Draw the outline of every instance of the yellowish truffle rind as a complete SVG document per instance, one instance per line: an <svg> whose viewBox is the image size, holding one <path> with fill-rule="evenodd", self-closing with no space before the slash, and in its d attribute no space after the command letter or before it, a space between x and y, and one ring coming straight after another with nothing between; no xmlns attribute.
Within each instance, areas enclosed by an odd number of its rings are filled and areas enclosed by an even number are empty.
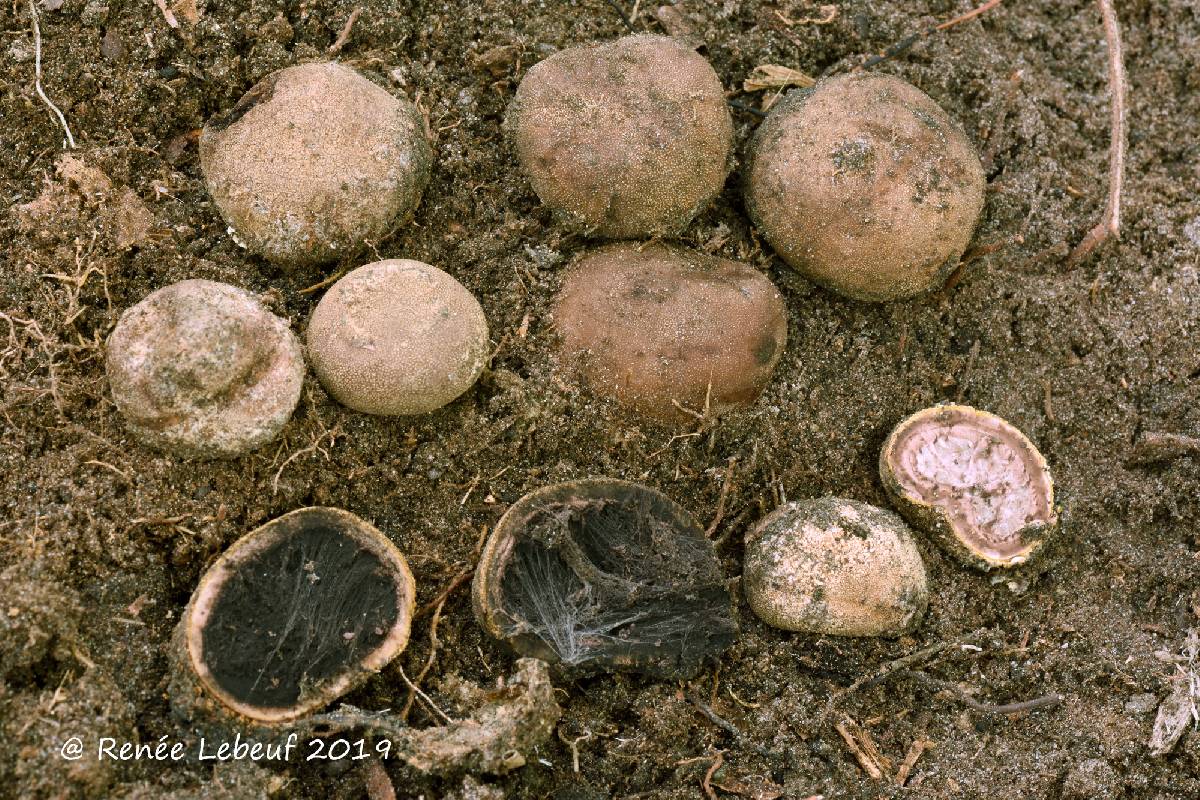
<svg viewBox="0 0 1200 800"><path fill-rule="evenodd" d="M433 266L415 260L393 259L370 263L351 271L328 290L313 312L306 334L310 361L323 387L339 402L364 414L409 415L429 413L455 400L472 386L487 363L489 336L487 318L475 297L452 276Z"/></svg>
<svg viewBox="0 0 1200 800"><path fill-rule="evenodd" d="M930 98L915 87L893 76L855 73L821 80L813 89L793 92L776 105L754 135L745 191L748 214L781 258L807 278L847 297L865 301L889 301L918 295L942 285L968 246L983 208L986 179L975 148L955 122Z"/></svg>
<svg viewBox="0 0 1200 800"><path fill-rule="evenodd" d="M927 580L923 561L906 524L893 512L839 497L786 503L764 518L747 537L743 584L748 603L759 618L773 627L799 632L845 636L896 636L915 629L929 604Z"/></svg>
<svg viewBox="0 0 1200 800"><path fill-rule="evenodd" d="M522 167L542 202L591 235L613 239L677 235L720 191L732 165L733 124L720 80L706 59L673 38L654 35L632 35L610 42L568 48L533 66L524 77L507 112L505 124Z"/></svg>
<svg viewBox="0 0 1200 800"><path fill-rule="evenodd" d="M238 241L250 250L284 266L322 263L345 255L368 241L379 241L413 214L431 174L432 153L420 114L409 100L394 96L350 68L331 62L296 65L271 74L254 86L232 110L207 122L199 143L201 166L210 195Z"/></svg>
<svg viewBox="0 0 1200 800"><path fill-rule="evenodd" d="M914 527L931 535L940 547L964 566L985 571L1000 569L1011 575L1034 576L1045 567L1045 552L1058 538L1062 516L1054 501L1055 491L1047 463L1038 449L1020 430L995 415L965 405L948 403L924 409L904 419L890 433L880 453L879 468L882 485L893 505ZM1018 534L1025 545L1016 558L999 559L978 551L962 539L954 529L945 510L914 496L902 487L892 468L898 443L908 429L926 420L954 414L999 420L1014 437L1025 445L1036 469L1040 470L1049 488L1049 504L1054 511L1050 522L1030 525Z"/></svg>

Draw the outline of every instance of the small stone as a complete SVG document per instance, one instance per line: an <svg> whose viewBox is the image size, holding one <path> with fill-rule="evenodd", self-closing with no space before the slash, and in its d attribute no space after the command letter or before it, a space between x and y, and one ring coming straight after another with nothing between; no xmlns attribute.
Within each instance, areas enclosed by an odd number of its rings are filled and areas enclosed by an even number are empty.
<svg viewBox="0 0 1200 800"><path fill-rule="evenodd" d="M750 607L763 621L775 627L800 632L846 636L896 636L916 628L928 604L928 593L925 567L908 528L895 513L860 502L836 497L787 503L763 519L747 538L743 585Z"/></svg>
<svg viewBox="0 0 1200 800"><path fill-rule="evenodd" d="M787 342L787 315L781 295L768 278L748 265L691 251L659 245L616 244L589 253L567 274L553 310L563 365L580 376L592 391L653 418L668 420L695 419L683 409L699 413L752 404L769 381Z"/></svg>
<svg viewBox="0 0 1200 800"><path fill-rule="evenodd" d="M276 71L259 82L227 113L208 120L200 139L200 158L206 184L223 218L249 250L284 265L318 263L332 260L366 243L383 238L414 212L429 177L432 157L420 114L409 101L397 98L348 67L329 62L305 64Z"/></svg>
<svg viewBox="0 0 1200 800"><path fill-rule="evenodd" d="M298 402L305 370L299 342L284 320L269 313L248 291L209 280L188 280L159 289L123 313L107 342L107 372L115 403L135 436L151 446L189 457L226 457L248 452L274 439L290 418Z"/></svg>
<svg viewBox="0 0 1200 800"><path fill-rule="evenodd" d="M327 392L345 406L365 413L387 415L425 414L452 402L472 386L484 368L490 351L487 318L475 297L448 273L419 261L396 259L376 262L355 269L336 282L323 297L312 314L306 338L314 370Z"/></svg>
<svg viewBox="0 0 1200 800"><path fill-rule="evenodd" d="M607 43L578 46L557 53L530 68L518 88L505 118L519 161L542 202L591 235L607 238L632 238L677 234L720 192L730 168L733 138L732 120L720 80L707 60L685 45L664 35L632 35Z"/></svg>
<svg viewBox="0 0 1200 800"><path fill-rule="evenodd" d="M749 215L781 258L806 277L849 298L870 301L884 301L911 297L942 285L969 244L984 204L985 176L974 146L954 121L928 96L905 81L886 75L856 73L824 79L810 90L793 91L776 104L756 132L744 184Z"/></svg>

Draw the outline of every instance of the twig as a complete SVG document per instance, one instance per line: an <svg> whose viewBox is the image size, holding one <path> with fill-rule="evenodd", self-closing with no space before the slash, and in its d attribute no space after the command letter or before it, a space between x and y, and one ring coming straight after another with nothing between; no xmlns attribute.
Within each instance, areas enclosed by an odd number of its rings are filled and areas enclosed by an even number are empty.
<svg viewBox="0 0 1200 800"><path fill-rule="evenodd" d="M948 650L969 643L983 632L978 630L954 642L944 642L927 647L886 663L869 676L865 676L855 681L848 687L837 692L830 697L822 713L817 720L818 724L824 724L839 702L860 689L878 684L899 672L930 660Z"/></svg>
<svg viewBox="0 0 1200 800"><path fill-rule="evenodd" d="M430 627L430 650L425 662L411 686L411 690L405 705L400 714L400 719L406 722L418 690L416 687L421 683L432 667L435 661L439 643L437 635L437 628L445 602L444 598L436 607Z"/></svg>
<svg viewBox="0 0 1200 800"><path fill-rule="evenodd" d="M77 145L63 113L47 96L42 86L41 47L41 38L39 20L35 0L30 0L29 5L31 13L35 51L35 90L39 97L57 118L66 135L67 143L67 149L74 149Z"/></svg>
<svg viewBox="0 0 1200 800"><path fill-rule="evenodd" d="M934 746L936 744L920 735L916 740L914 740L896 774L895 779L896 784L903 787L907 782L913 768L923 753Z"/></svg>
<svg viewBox="0 0 1200 800"><path fill-rule="evenodd" d="M1123 181L1127 134L1126 103L1127 87L1119 23L1111 0L1098 0L1102 16L1108 48L1108 76L1111 98L1111 127L1109 157L1109 182L1107 199L1104 211L1097 223L1071 252L1066 260L1068 265L1079 262L1110 237L1119 238L1120 220L1120 203Z"/></svg>
<svg viewBox="0 0 1200 800"><path fill-rule="evenodd" d="M425 692L424 692L409 679L405 673L401 665L397 664L397 669L402 679L411 691L417 695L447 723L452 724L454 720L438 708L428 696Z"/></svg>
<svg viewBox="0 0 1200 800"><path fill-rule="evenodd" d="M1056 707L1063 702L1062 695L1052 694L1025 701L1000 705L981 703L956 684L938 679L918 670L909 670L904 673L930 688L949 691L972 710L988 713L1004 715Z"/></svg>
<svg viewBox="0 0 1200 800"><path fill-rule="evenodd" d="M164 0L154 0L155 4L160 11L169 27L173 29L178 29L179 25L178 21L174 14L166 4Z"/></svg>
<svg viewBox="0 0 1200 800"><path fill-rule="evenodd" d="M730 722L719 715L709 706L689 691L687 698L709 721L729 734L740 744L753 750L757 753L766 757L775 757L773 752L754 743L738 728Z"/></svg>
<svg viewBox="0 0 1200 800"><path fill-rule="evenodd" d="M760 118L764 118L768 116L768 113L752 106L737 100L728 100L729 105L741 111L751 114Z"/></svg>
<svg viewBox="0 0 1200 800"><path fill-rule="evenodd" d="M452 579L445 589L444 589L431 601L419 609L413 617L414 621L422 618L428 614L433 612L439 608L444 604L449 596L460 586L467 581L471 579L476 569L472 567L461 572Z"/></svg>
<svg viewBox="0 0 1200 800"><path fill-rule="evenodd" d="M728 493L733 480L735 467L737 462L737 456L730 458L728 464L714 516L705 533L706 537L711 539L721 521L724 518Z"/></svg>
<svg viewBox="0 0 1200 800"><path fill-rule="evenodd" d="M354 25L361 13L361 8L356 7L351 13L336 39L326 51L330 55L337 54L348 42Z"/></svg>
<svg viewBox="0 0 1200 800"><path fill-rule="evenodd" d="M974 18L986 12L999 5L1003 0L989 0L980 6L966 13L927 29L910 35L888 47L883 53L871 56L864 60L856 69L863 69L871 67L902 54L908 50L916 43L934 33L941 32Z"/></svg>
<svg viewBox="0 0 1200 800"><path fill-rule="evenodd" d="M713 762L705 773L701 786L707 797L711 800L717 800L717 795L712 785L712 778L716 772L724 764L724 751L716 750Z"/></svg>
<svg viewBox="0 0 1200 800"><path fill-rule="evenodd" d="M364 772L364 787L368 800L396 800L397 795L393 784L382 764L378 759L371 758L366 760L363 766Z"/></svg>
<svg viewBox="0 0 1200 800"><path fill-rule="evenodd" d="M835 728L861 767L872 779L877 781L883 778L882 766L877 757L878 752L872 740L869 749L865 746L867 739L862 745L850 729L852 724L859 733L866 733L858 725L848 718L836 723Z"/></svg>
<svg viewBox="0 0 1200 800"><path fill-rule="evenodd" d="M634 30L633 22L621 6L616 0L606 0L607 4L616 11L622 21L629 30Z"/></svg>

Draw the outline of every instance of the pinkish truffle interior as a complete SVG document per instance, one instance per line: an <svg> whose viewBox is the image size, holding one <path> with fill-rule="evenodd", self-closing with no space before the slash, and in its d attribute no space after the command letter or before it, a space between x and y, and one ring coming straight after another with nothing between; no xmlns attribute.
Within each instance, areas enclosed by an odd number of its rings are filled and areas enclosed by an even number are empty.
<svg viewBox="0 0 1200 800"><path fill-rule="evenodd" d="M998 417L949 409L917 420L898 436L889 459L892 472L906 495L943 509L956 535L970 548L990 560L1017 562L1032 546L1022 540L1021 531L1035 523L1047 523L1053 520L1051 483L1036 452L1022 435Z"/></svg>

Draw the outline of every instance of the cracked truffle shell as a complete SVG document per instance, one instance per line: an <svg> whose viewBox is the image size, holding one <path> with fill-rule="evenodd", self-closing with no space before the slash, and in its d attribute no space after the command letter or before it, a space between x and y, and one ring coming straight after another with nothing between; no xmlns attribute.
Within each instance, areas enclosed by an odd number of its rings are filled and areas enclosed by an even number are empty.
<svg viewBox="0 0 1200 800"><path fill-rule="evenodd" d="M133 433L145 443L186 457L231 457L255 449L275 438L290 418L298 402L305 370L299 342L284 320L268 312L248 291L209 280L187 280L159 289L123 313L107 341L107 373L114 402Z"/></svg>
<svg viewBox="0 0 1200 800"><path fill-rule="evenodd" d="M1043 456L1023 433L996 415L963 405L946 404L922 410L900 422L886 440L880 456L880 472L883 485L896 507L914 526L931 534L944 549L966 565L982 569L1010 569L1027 565L1055 536L1059 528L1059 515L1055 504L1053 482Z"/></svg>
<svg viewBox="0 0 1200 800"><path fill-rule="evenodd" d="M200 161L208 191L240 244L269 260L285 265L315 264L339 258L368 241L378 241L411 216L428 181L433 159L421 116L409 101L394 96L347 66L330 62L293 66L271 74L252 87L231 110L208 121L199 141Z"/></svg>
<svg viewBox="0 0 1200 800"><path fill-rule="evenodd" d="M451 402L472 386L487 363L489 339L487 319L477 299L450 274L417 260L395 259L371 263L351 271L328 290L313 312L306 335L311 363L322 385L339 403L368 414L395 415L425 414Z"/></svg>
<svg viewBox="0 0 1200 800"><path fill-rule="evenodd" d="M868 301L887 301L915 296L942 285L969 244L984 204L985 176L976 150L959 127L929 96L900 79L886 75L850 74L821 80L813 89L793 92L775 106L754 135L745 186L747 208L753 221L780 257L807 278L847 297Z"/></svg>
<svg viewBox="0 0 1200 800"><path fill-rule="evenodd" d="M791 631L844 636L895 636L916 628L928 604L926 569L906 524L892 512L859 502L836 497L787 503L765 517L747 537L743 584L746 597L756 615L771 626Z"/></svg>
<svg viewBox="0 0 1200 800"><path fill-rule="evenodd" d="M787 313L780 293L766 276L745 264L700 253L658 245L615 244L586 254L568 273L555 303L554 324L560 336L560 361L598 395L612 399L647 416L665 421L691 419L679 406L698 412L750 405L767 385L787 343Z"/></svg>
<svg viewBox="0 0 1200 800"><path fill-rule="evenodd" d="M721 83L710 64L692 49L667 36L635 35L604 43L584 45L562 50L532 67L524 77L507 112L506 123L520 163L541 201L592 235L604 238L635 238L678 234L721 190L732 162L733 125Z"/></svg>

